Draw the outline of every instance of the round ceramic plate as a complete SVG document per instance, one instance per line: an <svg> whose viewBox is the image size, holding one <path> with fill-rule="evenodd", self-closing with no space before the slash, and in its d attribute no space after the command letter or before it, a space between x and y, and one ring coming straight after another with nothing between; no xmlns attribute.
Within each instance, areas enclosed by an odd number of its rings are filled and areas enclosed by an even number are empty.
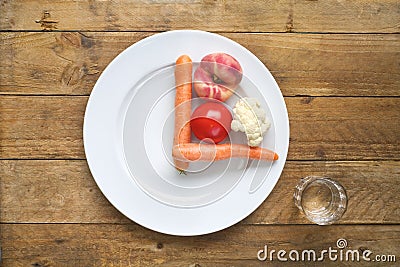
<svg viewBox="0 0 400 267"><path fill-rule="evenodd" d="M286 107L280 90L269 71L250 51L233 41L220 35L200 31L182 30L155 34L132 45L115 58L104 71L98 80L92 92L87 105L84 123L84 147L89 167L98 186L110 202L123 214L140 225L159 232L176 235L197 235L211 233L233 225L251 214L268 196L279 179L285 163L289 142L289 122ZM271 123L270 127L261 146L275 151L279 155L279 159L273 163L269 162L249 161L245 159L232 159L209 163L200 162L192 163L186 175L179 174L173 166L171 157L174 123L174 62L182 54L188 54L194 62L198 62L206 55L215 52L223 52L231 55L239 61L243 69L243 78L235 95L225 103L230 108L242 97L253 97L258 99ZM232 133L225 142L245 143L244 134ZM193 103L194 108L205 100L194 98Z"/></svg>

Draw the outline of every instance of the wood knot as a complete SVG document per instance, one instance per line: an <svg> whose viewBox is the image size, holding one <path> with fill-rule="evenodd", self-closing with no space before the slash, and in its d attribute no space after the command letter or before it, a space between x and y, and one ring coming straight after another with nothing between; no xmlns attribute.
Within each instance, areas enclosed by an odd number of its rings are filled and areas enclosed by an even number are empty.
<svg viewBox="0 0 400 267"><path fill-rule="evenodd" d="M60 244L64 243L66 241L63 239L55 239L55 243Z"/></svg>
<svg viewBox="0 0 400 267"><path fill-rule="evenodd" d="M81 33L80 32L81 38L81 45L85 48L91 48L95 43L95 41L91 38Z"/></svg>
<svg viewBox="0 0 400 267"><path fill-rule="evenodd" d="M46 261L40 262L36 262L32 264L31 265L31 266L36 267L47 267L51 266L50 262L49 262L45 260Z"/></svg>
<svg viewBox="0 0 400 267"><path fill-rule="evenodd" d="M288 16L286 24L286 32L292 33L294 28L293 15L292 11L291 11Z"/></svg>
<svg viewBox="0 0 400 267"><path fill-rule="evenodd" d="M161 243L157 243L157 249L162 249L164 247L163 243L159 242Z"/></svg>
<svg viewBox="0 0 400 267"><path fill-rule="evenodd" d="M326 155L324 151L320 148L316 150L316 156L320 158L325 158Z"/></svg>
<svg viewBox="0 0 400 267"><path fill-rule="evenodd" d="M48 31L52 30L57 29L57 25L59 21L51 19L51 16L49 11L43 11L43 14L41 19L39 20L35 20L36 23L40 23L40 26L44 29L42 30Z"/></svg>
<svg viewBox="0 0 400 267"><path fill-rule="evenodd" d="M301 99L301 103L304 104L309 104L313 101L314 97L307 96L309 97L305 97Z"/></svg>

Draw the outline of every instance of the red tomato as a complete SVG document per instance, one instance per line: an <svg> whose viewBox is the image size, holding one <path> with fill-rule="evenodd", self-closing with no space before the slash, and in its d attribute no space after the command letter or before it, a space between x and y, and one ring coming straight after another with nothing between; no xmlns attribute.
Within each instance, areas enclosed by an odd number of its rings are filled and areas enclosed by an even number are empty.
<svg viewBox="0 0 400 267"><path fill-rule="evenodd" d="M191 119L191 129L194 134L197 138L206 142L213 143L211 142L218 143L224 140L227 136L230 130L232 118L231 112L222 104L217 102L212 101L202 104L194 110Z"/></svg>

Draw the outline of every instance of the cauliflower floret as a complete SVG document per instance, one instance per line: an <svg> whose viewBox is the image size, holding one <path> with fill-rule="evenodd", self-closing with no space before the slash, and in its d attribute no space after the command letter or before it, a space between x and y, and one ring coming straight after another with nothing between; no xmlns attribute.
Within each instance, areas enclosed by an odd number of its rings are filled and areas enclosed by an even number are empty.
<svg viewBox="0 0 400 267"><path fill-rule="evenodd" d="M234 114L233 119L231 123L231 129L236 132L240 131L246 134L249 146L259 146L263 140L263 136L270 127L270 121L267 119L265 111L262 108L259 102L256 98L250 98L246 97L239 100L235 105L233 109Z"/></svg>

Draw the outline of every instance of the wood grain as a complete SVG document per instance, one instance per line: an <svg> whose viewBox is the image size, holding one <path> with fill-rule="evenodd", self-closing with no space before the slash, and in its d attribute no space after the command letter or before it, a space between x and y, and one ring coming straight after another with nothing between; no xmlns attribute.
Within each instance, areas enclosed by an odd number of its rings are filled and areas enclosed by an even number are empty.
<svg viewBox="0 0 400 267"><path fill-rule="evenodd" d="M1 126L0 137L0 158L80 158L84 157L83 142L83 120L87 97L0 97L0 122Z"/></svg>
<svg viewBox="0 0 400 267"><path fill-rule="evenodd" d="M238 42L255 54L273 74L285 96L307 95L312 96L400 96L400 35L318 34L232 34L224 33L224 35ZM37 32L33 33L19 32L0 33L0 53L3 57L0 72L0 94L65 95L89 95L101 73L114 57L132 44L152 34L148 32L141 33L87 32Z"/></svg>
<svg viewBox="0 0 400 267"><path fill-rule="evenodd" d="M316 266L376 266L376 262L367 262L362 259L363 251L369 250L373 253L368 257L374 260L376 255L395 255L398 259L400 252L398 241L400 237L400 225L378 226L330 226L322 227L313 225L305 226L296 225L288 226L236 226L214 234L196 237L177 237L165 235L150 231L134 224L123 225L63 224L1 224L1 234L4 266L141 266L194 266L198 267L215 266L263 266L267 265L280 266ZM330 248L336 251L330 255L337 256L337 260L330 260L327 253L322 262L312 262L305 253L304 261L294 261L280 262L277 257L277 251L285 250L287 259L290 250L297 250L302 254L304 250L314 250L319 258L322 250ZM257 256L258 251L264 249L266 244L269 252L275 250L272 261L258 261ZM338 239L346 239L347 247L338 250L337 243ZM359 261L354 260L349 253L346 262L346 251L352 251L356 254L361 255ZM396 262L386 262L384 266L395 266ZM344 253L340 261L340 251Z"/></svg>
<svg viewBox="0 0 400 267"><path fill-rule="evenodd" d="M380 98L374 97L368 98L348 97L344 98L334 97L286 97L285 99L289 114L290 122L290 145L288 158L292 160L365 160L384 159L393 160L400 159L400 127L398 121L400 110L400 98L384 97ZM0 135L0 159L85 159L82 137L84 113L88 97L36 96L0 96L0 121L2 128Z"/></svg>
<svg viewBox="0 0 400 267"><path fill-rule="evenodd" d="M258 32L357 32L389 33L400 32L400 3L394 0L320 1L297 1L291 0L269 1L253 1L249 2L237 1L191 1L187 0L179 1L123 1L119 0L109 1L50 1L42 0L38 1L28 0L8 1L1 1L0 30L69 30L114 31L160 31L174 29L185 29L189 28L213 31Z"/></svg>
<svg viewBox="0 0 400 267"><path fill-rule="evenodd" d="M284 98L288 107L290 122L290 138L289 159L332 159L339 160L398 159L400 155L399 147L400 143L400 126L398 122L400 111L399 98L333 98L316 97L292 98Z"/></svg>
<svg viewBox="0 0 400 267"><path fill-rule="evenodd" d="M81 33L64 32L66 33L1 33L1 53L4 57L2 69L0 71L0 86L2 93L21 94L39 94L88 95L91 91L100 74L106 66L121 51L133 43L148 35L139 33L135 34L117 33L106 34L101 38L97 38ZM112 48L116 44L120 45Z"/></svg>
<svg viewBox="0 0 400 267"><path fill-rule="evenodd" d="M85 161L81 160L2 160L0 164L0 176L2 180L0 185L1 203L0 217L2 223L129 223L129 220L116 210L103 196L92 177ZM389 224L400 223L400 188L399 184L400 170L400 163L396 161L348 161L344 162L330 161L322 162L304 161L288 161L278 183L266 201L251 215L241 223L248 224L310 224L294 205L292 197L294 188L300 178L310 175L328 176L340 182L346 189L349 198L347 211L339 223L344 224Z"/></svg>
<svg viewBox="0 0 400 267"><path fill-rule="evenodd" d="M400 35L357 35L349 34L343 35L324 34L320 35L312 34L250 34L246 35L228 34L226 36L238 42L254 53L265 65L271 72L278 83L283 94L287 96L307 95L312 96L400 96Z"/></svg>

